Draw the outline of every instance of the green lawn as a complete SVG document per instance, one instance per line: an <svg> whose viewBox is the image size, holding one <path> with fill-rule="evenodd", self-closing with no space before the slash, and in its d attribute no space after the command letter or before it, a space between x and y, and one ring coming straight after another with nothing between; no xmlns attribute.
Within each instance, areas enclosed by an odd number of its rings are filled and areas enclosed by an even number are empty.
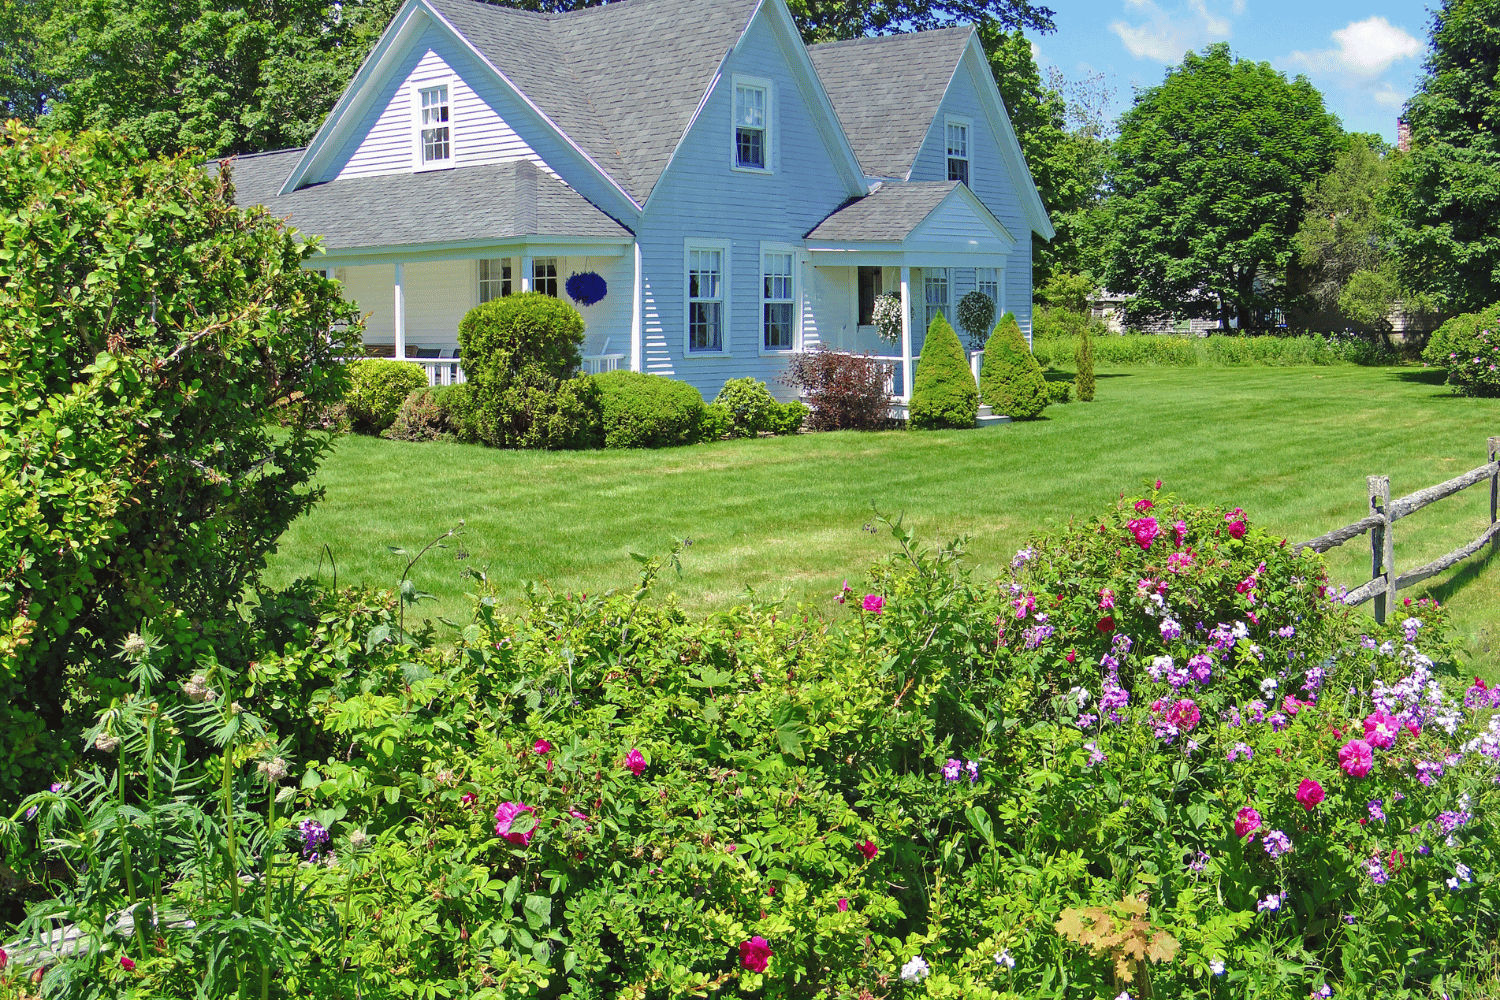
<svg viewBox="0 0 1500 1000"><path fill-rule="evenodd" d="M872 502L885 512L900 513L928 540L968 533L973 559L996 571L1031 533L1098 510L1159 476L1167 488L1192 501L1245 507L1256 523L1300 541L1365 515L1365 475L1387 473L1398 496L1483 464L1487 435L1500 435L1500 403L1451 397L1437 374L1412 368L1138 369L1100 371L1097 402L1050 407L1044 420L970 431L814 434L647 452L517 453L453 444L408 444L352 436L341 441L319 477L328 495L318 510L288 531L271 563L270 582L280 584L336 563L339 583L392 584L402 569L386 545L417 546L464 520L456 547L430 553L414 572L418 586L440 596L423 613L462 619L466 610L458 550L515 598L527 578L574 591L629 587L637 573L629 552L661 553L675 536L692 538L679 578L665 582L690 609L709 609L733 601L745 589L827 604L845 577L855 580L892 542L868 531ZM1450 605L1475 660L1500 663L1500 560L1481 556L1403 596L1430 592ZM1402 521L1396 528L1397 568L1418 565L1476 536L1488 522L1489 490L1481 484ZM1368 578L1369 542L1359 539L1328 555L1332 578L1352 586Z"/></svg>

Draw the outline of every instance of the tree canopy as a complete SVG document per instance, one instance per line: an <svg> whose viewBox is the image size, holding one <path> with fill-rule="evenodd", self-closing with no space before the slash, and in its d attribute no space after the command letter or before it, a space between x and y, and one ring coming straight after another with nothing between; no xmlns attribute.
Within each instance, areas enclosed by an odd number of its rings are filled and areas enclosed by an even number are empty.
<svg viewBox="0 0 1500 1000"><path fill-rule="evenodd" d="M1303 76L1289 80L1266 63L1235 59L1225 43L1186 55L1182 64L1169 70L1163 84L1141 91L1122 117L1109 164L1108 244L1105 250L1105 279L1110 289L1135 295L1131 317L1164 313L1219 318L1221 328L1261 326L1268 312L1288 304L1284 272L1296 253L1293 238L1304 214L1304 190L1331 166L1342 133L1337 119L1325 110L1321 95Z"/></svg>
<svg viewBox="0 0 1500 1000"><path fill-rule="evenodd" d="M1405 112L1412 136L1412 151L1393 171L1391 201L1393 212L1392 243L1404 277L1417 289L1441 299L1451 312L1467 312L1500 300L1500 104L1500 0L1445 0L1434 14L1425 75Z"/></svg>

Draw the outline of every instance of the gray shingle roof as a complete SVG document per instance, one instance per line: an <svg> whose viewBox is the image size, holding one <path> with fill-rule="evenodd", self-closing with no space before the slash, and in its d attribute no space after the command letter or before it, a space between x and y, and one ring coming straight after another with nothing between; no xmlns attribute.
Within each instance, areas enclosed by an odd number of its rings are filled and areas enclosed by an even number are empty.
<svg viewBox="0 0 1500 1000"><path fill-rule="evenodd" d="M846 203L827 217L807 235L807 239L834 242L862 241L875 242L901 242L959 185L957 181L936 182L886 182L869 195Z"/></svg>
<svg viewBox="0 0 1500 1000"><path fill-rule="evenodd" d="M883 37L810 45L808 52L863 171L870 177L906 179L973 29L965 26Z"/></svg>
<svg viewBox="0 0 1500 1000"><path fill-rule="evenodd" d="M601 165L637 202L644 203L661 174L725 54L737 43L757 5L757 0L625 0L560 14L535 14L468 0L430 0L432 6Z"/></svg>
<svg viewBox="0 0 1500 1000"><path fill-rule="evenodd" d="M264 205L274 216L287 217L302 233L321 236L327 249L334 250L531 237L631 238L630 231L548 173L526 160L457 169L351 178L308 186L281 197L277 192L303 149L238 157L230 162L238 206Z"/></svg>

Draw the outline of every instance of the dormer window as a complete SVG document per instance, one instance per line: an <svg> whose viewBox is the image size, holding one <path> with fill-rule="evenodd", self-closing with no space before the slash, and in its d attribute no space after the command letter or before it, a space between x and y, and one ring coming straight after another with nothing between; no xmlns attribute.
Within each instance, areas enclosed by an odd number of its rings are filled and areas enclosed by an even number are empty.
<svg viewBox="0 0 1500 1000"><path fill-rule="evenodd" d="M732 164L737 169L770 171L770 90L768 82L736 79L734 86L733 127L733 147Z"/></svg>
<svg viewBox="0 0 1500 1000"><path fill-rule="evenodd" d="M451 159L450 110L448 85L419 89L420 111L419 132L420 166L447 165Z"/></svg>
<svg viewBox="0 0 1500 1000"><path fill-rule="evenodd" d="M947 180L958 181L970 187L970 123L966 120L949 117L946 121Z"/></svg>

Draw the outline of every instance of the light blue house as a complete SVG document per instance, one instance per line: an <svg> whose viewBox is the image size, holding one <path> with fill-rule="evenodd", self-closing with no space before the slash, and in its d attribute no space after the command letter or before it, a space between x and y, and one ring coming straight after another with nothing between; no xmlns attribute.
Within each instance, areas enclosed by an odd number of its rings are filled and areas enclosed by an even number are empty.
<svg viewBox="0 0 1500 1000"><path fill-rule="evenodd" d="M1030 327L1033 234L1054 235L975 33L966 27L805 47L783 0L627 0L569 13L540 15L466 0L407 0L308 148L241 157L231 165L240 205L263 204L304 232L322 236L327 255L318 260L369 313L366 342L374 350L423 362L438 382L457 377L456 326L470 307L494 297L532 289L564 297L569 276L593 271L608 284L603 300L583 306L590 368L622 367L684 379L711 399L727 379L752 376L775 384L789 353L820 345L900 359L895 391L909 397L913 364L929 317L979 287ZM909 303L900 345L885 344L869 323L874 297L896 291Z"/></svg>

